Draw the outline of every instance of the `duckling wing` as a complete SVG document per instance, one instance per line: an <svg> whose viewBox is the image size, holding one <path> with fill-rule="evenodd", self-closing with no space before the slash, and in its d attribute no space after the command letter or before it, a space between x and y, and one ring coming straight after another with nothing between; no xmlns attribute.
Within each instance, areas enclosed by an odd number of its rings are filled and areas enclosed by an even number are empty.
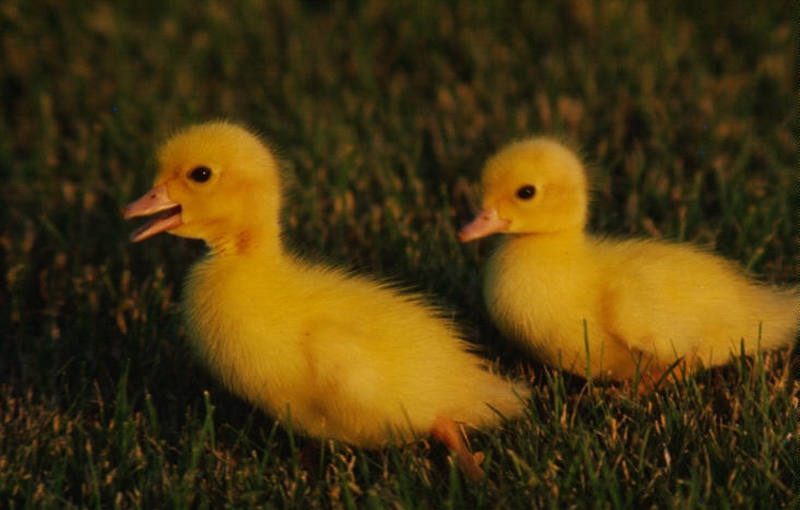
<svg viewBox="0 0 800 510"><path fill-rule="evenodd" d="M521 413L528 389L487 371L481 359L467 351L464 344L450 332L444 321L427 316L424 309L414 309L400 316L393 314L372 316L369 321L355 322L332 317L314 323L307 332L302 349L314 387L309 394L306 420L323 428L308 431L318 435L337 438L360 446L374 446L389 440L409 440L415 435L427 435L437 417L441 416L475 425L495 425L501 420L493 408L509 418ZM426 334L418 329L420 325L430 326Z"/></svg>
<svg viewBox="0 0 800 510"><path fill-rule="evenodd" d="M634 241L621 244L611 250L616 253L607 273L616 276L609 278L603 300L605 327L612 337L620 339L630 347L669 363L676 358L700 359L707 365L727 362L731 352L737 352L743 338L747 352L753 352L759 341L759 325L763 326L761 344L763 348L790 343L785 339L792 338L796 330L797 308L781 295L747 279L733 264L721 258L692 247L652 242Z"/></svg>
<svg viewBox="0 0 800 510"><path fill-rule="evenodd" d="M306 365L308 390L304 399L293 402L293 413L311 434L323 437L331 437L358 445L367 446L381 444L386 438L386 424L397 420L397 416L402 414L402 410L392 394L384 394L386 374L380 370L381 364L376 362L375 355L358 340L363 334L357 324L332 319L327 321L310 324L304 333L301 350Z"/></svg>
<svg viewBox="0 0 800 510"><path fill-rule="evenodd" d="M691 350L701 327L701 318L698 314L695 291L704 284L695 280L681 268L673 267L673 261L655 258L647 243L626 243L618 247L608 272L611 276L607 280L600 298L601 317L605 329L610 335L631 349L663 360L674 359L684 355Z"/></svg>

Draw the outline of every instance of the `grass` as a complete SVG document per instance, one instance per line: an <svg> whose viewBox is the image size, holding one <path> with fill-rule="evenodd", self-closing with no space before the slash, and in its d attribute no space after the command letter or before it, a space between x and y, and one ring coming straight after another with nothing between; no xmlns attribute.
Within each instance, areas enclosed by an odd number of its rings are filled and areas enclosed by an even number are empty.
<svg viewBox="0 0 800 510"><path fill-rule="evenodd" d="M478 207L477 173L486 157L509 140L532 133L552 133L578 144L595 169L592 229L620 235L667 237L710 246L771 283L796 282L798 225L797 114L797 34L789 1L768 2L754 9L744 0L700 2L572 1L316 2L65 2L5 0L0 9L0 507L77 507L405 507L796 508L800 502L796 363L787 351L742 358L641 399L607 391L527 359L507 345L490 324L480 299L480 268L492 244L458 245L454 233ZM152 149L165 135L190 122L219 116L242 120L270 137L294 176L285 213L287 237L303 253L415 284L454 312L474 342L512 374L528 379L534 393L525 419L471 435L472 447L487 454L488 480L475 488L465 484L440 445L425 442L374 452L296 436L220 388L188 354L176 307L182 275L203 247L167 236L132 247L119 210L147 188L154 173Z"/></svg>

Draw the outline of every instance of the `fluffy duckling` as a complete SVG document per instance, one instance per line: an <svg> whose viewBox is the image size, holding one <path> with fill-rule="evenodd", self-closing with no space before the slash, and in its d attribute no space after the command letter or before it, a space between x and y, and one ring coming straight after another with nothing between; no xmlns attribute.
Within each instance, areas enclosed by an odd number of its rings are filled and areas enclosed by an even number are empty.
<svg viewBox="0 0 800 510"><path fill-rule="evenodd" d="M640 370L640 393L650 389L668 367L682 359L682 367L708 366L725 363L732 352L739 352L742 338L746 352L792 345L798 330L798 289L772 289L748 279L734 264L690 245L643 240L615 240L593 237L584 232L589 201L586 172L576 153L549 138L534 138L511 144L489 160L482 171L483 209L458 235L463 243L495 233L509 233L488 261L484 283L484 301L493 320L504 335L519 342L543 362L580 374L628 381Z"/></svg>
<svg viewBox="0 0 800 510"><path fill-rule="evenodd" d="M167 140L158 154L159 170L152 189L124 210L125 219L165 212L133 233L132 241L140 241L161 232L204 240L210 248L208 255L193 266L187 277L182 305L190 341L199 356L213 374L235 394L308 435L339 440L359 447L376 448L390 441L404 441L431 434L447 444L467 478L479 480L483 472L462 441L456 422L477 427L489 427L522 413L528 389L488 372L484 361L470 352L452 324L418 295L400 293L388 285L333 268L310 264L286 252L280 238L281 180L275 158L266 145L244 128L224 121L195 125Z"/></svg>

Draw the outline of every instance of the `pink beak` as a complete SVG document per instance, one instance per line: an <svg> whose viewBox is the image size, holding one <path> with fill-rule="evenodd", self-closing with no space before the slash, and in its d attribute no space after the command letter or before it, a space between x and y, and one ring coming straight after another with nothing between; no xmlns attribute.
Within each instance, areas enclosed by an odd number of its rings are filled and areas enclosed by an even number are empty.
<svg viewBox="0 0 800 510"><path fill-rule="evenodd" d="M483 210L477 215L473 221L463 227L459 232L459 240L464 243L496 233L507 232L510 222L499 217L496 209L492 208Z"/></svg>
<svg viewBox="0 0 800 510"><path fill-rule="evenodd" d="M128 219L143 216L148 216L166 210L166 214L156 217L134 231L129 238L134 243L148 238L164 231L170 230L182 225L181 206L169 198L166 185L162 184L152 189L143 196L126 207L123 212L123 218Z"/></svg>

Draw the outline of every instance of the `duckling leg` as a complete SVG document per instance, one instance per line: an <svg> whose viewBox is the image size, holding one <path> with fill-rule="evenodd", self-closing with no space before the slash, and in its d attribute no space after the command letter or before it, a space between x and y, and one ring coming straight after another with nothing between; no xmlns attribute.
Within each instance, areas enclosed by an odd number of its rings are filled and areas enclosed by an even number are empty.
<svg viewBox="0 0 800 510"><path fill-rule="evenodd" d="M677 360L671 365L665 365L653 359L646 370L642 375L637 386L637 392L640 397L645 396L658 389L661 384L669 382L676 383L687 375L686 361L682 358Z"/></svg>
<svg viewBox="0 0 800 510"><path fill-rule="evenodd" d="M657 390L657 383L660 379L663 372L663 367L653 367L649 370L642 373L639 379L637 387L637 393L639 397L644 397Z"/></svg>
<svg viewBox="0 0 800 510"><path fill-rule="evenodd" d="M472 483L478 483L483 479L484 473L479 464L484 458L483 454L479 452L474 455L469 452L463 440L456 424L451 419L441 416L436 418L431 429L431 434L437 439L446 445L451 452L455 455L456 462L463 475Z"/></svg>

